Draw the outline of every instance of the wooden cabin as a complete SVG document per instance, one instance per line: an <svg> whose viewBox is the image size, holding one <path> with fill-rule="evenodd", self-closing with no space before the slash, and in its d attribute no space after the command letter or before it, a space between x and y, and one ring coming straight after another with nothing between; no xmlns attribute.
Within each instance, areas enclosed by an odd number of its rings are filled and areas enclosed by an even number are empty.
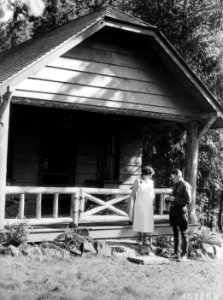
<svg viewBox="0 0 223 300"><path fill-rule="evenodd" d="M95 12L72 21L52 31L35 37L11 49L0 54L0 93L1 97L0 118L0 226L25 221L36 227L34 240L41 240L46 232L48 240L54 237L62 230L54 226L73 224L80 227L86 226L92 237L100 238L123 237L131 237L135 235L131 229L132 207L130 201L131 187L136 178L140 176L142 163L142 138L146 129L152 126L166 126L167 130L173 125L180 124L182 130L187 130L188 144L185 177L193 185L193 202L190 209L190 224L196 223L195 213L196 183L199 137L210 128L223 128L223 108L191 70L169 42L156 27L107 6ZM165 194L169 194L172 190L156 187L156 213L155 217L156 233L160 234L169 233L168 211L165 207Z"/></svg>

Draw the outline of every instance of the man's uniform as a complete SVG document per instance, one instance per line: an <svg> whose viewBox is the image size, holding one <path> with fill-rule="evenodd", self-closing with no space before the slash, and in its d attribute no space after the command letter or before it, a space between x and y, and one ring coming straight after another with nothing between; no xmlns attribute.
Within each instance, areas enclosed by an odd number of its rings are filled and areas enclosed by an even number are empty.
<svg viewBox="0 0 223 300"><path fill-rule="evenodd" d="M179 255L180 251L180 245L179 241L180 237L180 233L181 233L182 241L182 255L187 255L189 243L188 236L188 212L187 205L190 204L191 200L191 188L190 184L183 180L180 180L179 182L174 185L172 194L175 198L175 200L171 202L169 218L170 224L173 228L174 240L174 253Z"/></svg>

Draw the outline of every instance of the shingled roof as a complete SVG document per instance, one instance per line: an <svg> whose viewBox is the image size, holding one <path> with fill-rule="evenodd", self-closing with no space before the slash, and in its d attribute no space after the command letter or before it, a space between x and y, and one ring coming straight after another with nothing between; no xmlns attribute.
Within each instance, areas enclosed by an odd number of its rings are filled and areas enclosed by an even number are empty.
<svg viewBox="0 0 223 300"><path fill-rule="evenodd" d="M76 19L62 26L55 29L44 34L41 34L19 45L1 53L0 54L0 95L1 93L1 84L7 81L15 75L19 73L20 71L25 70L27 66L49 54L55 49L59 47L64 43L73 38L90 27L106 18L109 18L121 21L126 23L133 24L147 28L156 28L156 27L128 15L110 6L107 6L97 11Z"/></svg>

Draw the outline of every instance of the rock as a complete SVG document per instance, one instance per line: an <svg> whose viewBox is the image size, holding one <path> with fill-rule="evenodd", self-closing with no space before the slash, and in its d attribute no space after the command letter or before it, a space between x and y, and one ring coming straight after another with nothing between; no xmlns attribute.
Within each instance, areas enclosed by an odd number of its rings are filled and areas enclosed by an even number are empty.
<svg viewBox="0 0 223 300"><path fill-rule="evenodd" d="M202 250L200 249L196 249L195 252L197 257L204 258L206 257Z"/></svg>
<svg viewBox="0 0 223 300"><path fill-rule="evenodd" d="M207 254L211 257L214 257L214 249L212 245L206 243L202 243L202 248L203 252Z"/></svg>
<svg viewBox="0 0 223 300"><path fill-rule="evenodd" d="M92 243L90 242L84 242L83 247L83 252L87 252L93 254L97 254L97 253Z"/></svg>
<svg viewBox="0 0 223 300"><path fill-rule="evenodd" d="M223 249L220 247L216 245L213 246L214 252L214 257L218 259L219 259L223 258Z"/></svg>
<svg viewBox="0 0 223 300"><path fill-rule="evenodd" d="M128 257L129 262L130 261L138 264L151 265L165 264L169 264L172 262L169 259L161 257L155 256L142 256L134 257L136 256L131 257L132 256Z"/></svg>
<svg viewBox="0 0 223 300"><path fill-rule="evenodd" d="M12 245L9 245L9 249L11 250L12 256L21 256L22 254L19 249L19 248L16 247Z"/></svg>
<svg viewBox="0 0 223 300"><path fill-rule="evenodd" d="M82 252L75 247L71 248L69 250L72 255L76 255L81 256L82 254Z"/></svg>
<svg viewBox="0 0 223 300"><path fill-rule="evenodd" d="M113 246L111 247L112 255L114 256L122 259L124 258L128 258L130 256L135 257L136 255L136 253L134 249L131 249L124 246Z"/></svg>
<svg viewBox="0 0 223 300"><path fill-rule="evenodd" d="M94 243L94 247L97 253L98 254L106 257L110 257L111 255L111 247L104 241L97 241Z"/></svg>
<svg viewBox="0 0 223 300"><path fill-rule="evenodd" d="M23 243L25 244L22 244L18 247L20 251L23 255L28 255L28 252L30 247L27 243Z"/></svg>
<svg viewBox="0 0 223 300"><path fill-rule="evenodd" d="M34 255L42 256L42 251L38 246L34 246L36 247L33 247L33 251Z"/></svg>

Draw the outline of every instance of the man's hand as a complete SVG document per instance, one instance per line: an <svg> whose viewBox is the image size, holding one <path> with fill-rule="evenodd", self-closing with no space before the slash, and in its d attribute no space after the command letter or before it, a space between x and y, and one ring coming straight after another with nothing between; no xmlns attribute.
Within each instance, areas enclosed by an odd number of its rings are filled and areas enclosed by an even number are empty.
<svg viewBox="0 0 223 300"><path fill-rule="evenodd" d="M173 196L169 196L165 199L169 201L174 201L175 199L175 197Z"/></svg>

